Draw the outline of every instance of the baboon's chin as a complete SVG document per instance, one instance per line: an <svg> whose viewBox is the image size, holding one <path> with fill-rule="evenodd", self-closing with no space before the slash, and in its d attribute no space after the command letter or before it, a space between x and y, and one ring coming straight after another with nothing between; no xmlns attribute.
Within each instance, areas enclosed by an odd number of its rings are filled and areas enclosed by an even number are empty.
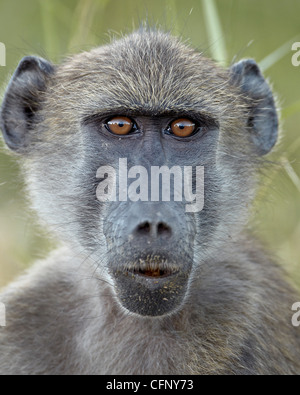
<svg viewBox="0 0 300 395"><path fill-rule="evenodd" d="M140 267L136 266L128 269L128 265L123 265L123 268L119 266L111 271L115 284L115 290L119 301L124 308L133 313L143 316L157 317L172 313L178 310L182 305L187 292L190 269L189 265L182 266L174 264L172 265L160 265L158 264L147 267L142 265Z"/></svg>

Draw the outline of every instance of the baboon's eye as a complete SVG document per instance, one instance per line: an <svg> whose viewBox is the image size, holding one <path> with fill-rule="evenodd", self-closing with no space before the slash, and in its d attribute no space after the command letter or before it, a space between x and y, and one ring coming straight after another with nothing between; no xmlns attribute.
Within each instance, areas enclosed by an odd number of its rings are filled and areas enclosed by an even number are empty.
<svg viewBox="0 0 300 395"><path fill-rule="evenodd" d="M135 126L134 122L130 119L126 117L121 116L117 116L109 120L106 124L106 125L110 132L117 135L126 135L135 130Z"/></svg>
<svg viewBox="0 0 300 395"><path fill-rule="evenodd" d="M179 119L172 122L169 128L169 132L174 134L175 136L180 137L187 137L191 136L194 132L196 128L196 126L194 122L188 119Z"/></svg>

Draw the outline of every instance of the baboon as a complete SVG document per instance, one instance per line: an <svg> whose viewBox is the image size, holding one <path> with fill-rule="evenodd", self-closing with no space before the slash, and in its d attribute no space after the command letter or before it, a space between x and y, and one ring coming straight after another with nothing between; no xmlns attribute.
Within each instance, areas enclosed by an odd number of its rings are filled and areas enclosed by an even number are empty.
<svg viewBox="0 0 300 395"><path fill-rule="evenodd" d="M7 326L0 330L0 374L218 374L300 374L300 332L291 325L291 306L300 299L279 267L247 231L249 212L265 157L276 143L278 132L278 116L272 92L254 60L242 60L226 70L168 33L145 28L103 46L71 57L58 66L36 56L24 57L13 75L6 91L1 108L1 127L6 144L19 157L27 182L28 193L43 225L54 232L62 246L48 258L36 264L0 295L1 302L5 303ZM155 201L120 199L99 201L96 190L108 177L108 172L99 176L98 169L106 165L118 169L120 158L126 158L129 167L142 166L150 172L151 167L204 167L204 209L198 212L186 212L185 200Z"/></svg>

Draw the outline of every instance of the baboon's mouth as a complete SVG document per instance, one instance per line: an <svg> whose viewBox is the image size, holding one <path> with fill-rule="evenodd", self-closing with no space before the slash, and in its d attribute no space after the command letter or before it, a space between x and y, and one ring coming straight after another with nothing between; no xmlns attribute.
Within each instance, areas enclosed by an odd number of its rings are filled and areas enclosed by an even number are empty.
<svg viewBox="0 0 300 395"><path fill-rule="evenodd" d="M165 278L173 275L179 273L168 269L162 269L158 267L157 268L135 269L133 271L134 274L137 275L150 278Z"/></svg>
<svg viewBox="0 0 300 395"><path fill-rule="evenodd" d="M133 261L119 263L116 268L112 273L116 292L118 299L122 306L131 312L143 316L162 316L175 310L183 301L187 291L190 271L190 265L182 263L183 259L178 262L176 259L160 257L151 257L150 254L148 259L139 258Z"/></svg>

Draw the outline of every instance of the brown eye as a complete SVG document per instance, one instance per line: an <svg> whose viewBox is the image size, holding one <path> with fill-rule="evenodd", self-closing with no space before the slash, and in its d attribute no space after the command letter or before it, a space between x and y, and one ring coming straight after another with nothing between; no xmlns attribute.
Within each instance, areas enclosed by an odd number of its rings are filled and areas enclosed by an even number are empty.
<svg viewBox="0 0 300 395"><path fill-rule="evenodd" d="M134 125L132 121L129 118L120 116L121 117L115 117L108 121L107 124L108 129L114 134L119 135L126 135L130 133L133 129Z"/></svg>
<svg viewBox="0 0 300 395"><path fill-rule="evenodd" d="M178 119L178 120L173 121L170 127L173 134L178 137L188 137L192 135L195 130L196 126L195 123L188 119Z"/></svg>

